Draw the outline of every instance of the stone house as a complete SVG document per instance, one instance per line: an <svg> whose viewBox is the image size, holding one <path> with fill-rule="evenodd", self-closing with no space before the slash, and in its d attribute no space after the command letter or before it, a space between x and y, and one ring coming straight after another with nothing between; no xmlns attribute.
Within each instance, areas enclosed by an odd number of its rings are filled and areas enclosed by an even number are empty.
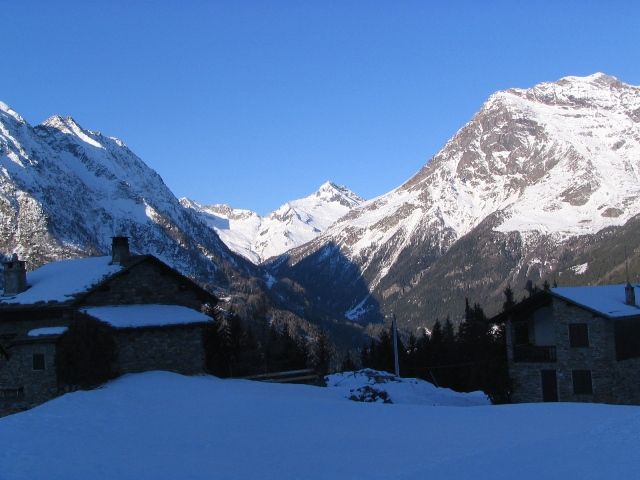
<svg viewBox="0 0 640 480"><path fill-rule="evenodd" d="M206 305L213 307L217 302L217 298L152 255L130 255L127 237L114 237L111 256L58 261L43 266L27 275L24 262L15 257L4 265L5 287L0 296L0 416L35 406L61 393L55 367L57 341L73 319L92 317L112 325L116 344L115 370L120 374L160 369L185 374L203 373L205 361L202 339L203 328L213 319L201 312Z"/></svg>
<svg viewBox="0 0 640 480"><path fill-rule="evenodd" d="M629 284L555 288L536 293L497 316L494 321L505 321L509 372L512 384L512 402L545 402L549 401L584 402L597 402L617 404L640 404L640 309L635 302L637 286Z"/></svg>

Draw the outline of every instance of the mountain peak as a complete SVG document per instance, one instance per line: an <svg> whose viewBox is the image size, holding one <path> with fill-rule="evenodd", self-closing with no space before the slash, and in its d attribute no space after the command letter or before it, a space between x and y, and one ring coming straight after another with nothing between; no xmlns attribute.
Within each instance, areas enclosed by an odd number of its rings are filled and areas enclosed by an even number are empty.
<svg viewBox="0 0 640 480"><path fill-rule="evenodd" d="M0 100L0 112L5 114L11 117L18 122L23 124L26 123L26 122L21 115L20 115L8 105Z"/></svg>
<svg viewBox="0 0 640 480"><path fill-rule="evenodd" d="M637 103L639 87L623 83L615 77L599 72L586 76L565 76L556 81L543 82L528 88L512 88L496 92L489 97L482 110L492 111L505 105L512 112L516 111L520 114L528 117L542 113L541 107L549 109L559 108L566 112L570 109L583 109L602 108L609 111L613 110L622 111L628 102ZM551 109L546 111L551 114Z"/></svg>
<svg viewBox="0 0 640 480"><path fill-rule="evenodd" d="M271 257L276 256L313 239L356 206L364 201L346 187L327 181L320 186L317 191L305 197L287 202L266 216L262 217L252 211L235 209L223 204L213 205L203 205L183 197L180 201L184 207L195 210L210 228L214 229L229 248L255 263L259 263Z"/></svg>
<svg viewBox="0 0 640 480"><path fill-rule="evenodd" d="M70 133L76 130L83 130L77 122L71 116L63 117L59 115L52 115L42 123L41 126L53 128L61 131L66 133Z"/></svg>
<svg viewBox="0 0 640 480"><path fill-rule="evenodd" d="M331 181L327 181L321 185L315 193L306 198L319 198L326 202L337 202L345 206L352 207L362 203L364 200L345 186L337 184Z"/></svg>
<svg viewBox="0 0 640 480"><path fill-rule="evenodd" d="M318 191L322 191L339 190L345 187L342 187L338 185L331 181L325 181L318 189Z"/></svg>

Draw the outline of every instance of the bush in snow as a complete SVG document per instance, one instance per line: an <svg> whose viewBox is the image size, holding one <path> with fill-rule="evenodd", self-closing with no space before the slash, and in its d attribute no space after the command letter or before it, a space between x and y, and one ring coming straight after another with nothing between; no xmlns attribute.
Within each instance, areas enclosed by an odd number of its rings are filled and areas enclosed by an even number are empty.
<svg viewBox="0 0 640 480"><path fill-rule="evenodd" d="M352 390L351 389L349 399L353 401L364 402L369 402L373 403L377 402L386 403L392 403L391 399L386 391L380 390L368 385Z"/></svg>
<svg viewBox="0 0 640 480"><path fill-rule="evenodd" d="M77 314L71 322L67 330L58 341L56 352L56 367L58 383L62 387L66 387L87 389L95 387L115 377L114 362L116 354L116 344L114 339L113 330L109 325L82 314Z"/></svg>

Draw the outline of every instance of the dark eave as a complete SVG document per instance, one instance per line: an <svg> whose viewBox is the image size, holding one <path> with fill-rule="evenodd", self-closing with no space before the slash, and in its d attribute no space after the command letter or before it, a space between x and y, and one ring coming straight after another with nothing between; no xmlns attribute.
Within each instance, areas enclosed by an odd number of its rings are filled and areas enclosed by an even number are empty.
<svg viewBox="0 0 640 480"><path fill-rule="evenodd" d="M513 316L519 316L526 315L540 308L551 304L551 295L549 291L541 290L515 304L506 310L491 318L489 321L496 324L503 323Z"/></svg>

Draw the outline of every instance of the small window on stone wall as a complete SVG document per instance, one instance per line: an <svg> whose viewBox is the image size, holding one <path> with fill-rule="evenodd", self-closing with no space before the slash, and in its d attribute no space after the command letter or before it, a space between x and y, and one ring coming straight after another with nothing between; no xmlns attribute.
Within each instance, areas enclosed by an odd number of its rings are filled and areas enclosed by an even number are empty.
<svg viewBox="0 0 640 480"><path fill-rule="evenodd" d="M6 388L0 389L0 399L9 400L18 400L24 398L24 390L23 386L18 388Z"/></svg>
<svg viewBox="0 0 640 480"><path fill-rule="evenodd" d="M619 320L615 322L615 333L616 355L617 361L640 357L640 322L636 319L630 320Z"/></svg>
<svg viewBox="0 0 640 480"><path fill-rule="evenodd" d="M513 327L514 325L514 341L515 345L525 345L529 344L529 339L528 326L526 322L514 322Z"/></svg>
<svg viewBox="0 0 640 480"><path fill-rule="evenodd" d="M588 327L587 324L569 324L569 333L570 347L575 348L580 348L589 347Z"/></svg>
<svg viewBox="0 0 640 480"><path fill-rule="evenodd" d="M33 370L45 370L45 358L44 354L36 353L37 354L33 354Z"/></svg>
<svg viewBox="0 0 640 480"><path fill-rule="evenodd" d="M578 395L587 394L593 394L592 381L592 376L590 370L573 370L572 372L573 386L574 394Z"/></svg>

